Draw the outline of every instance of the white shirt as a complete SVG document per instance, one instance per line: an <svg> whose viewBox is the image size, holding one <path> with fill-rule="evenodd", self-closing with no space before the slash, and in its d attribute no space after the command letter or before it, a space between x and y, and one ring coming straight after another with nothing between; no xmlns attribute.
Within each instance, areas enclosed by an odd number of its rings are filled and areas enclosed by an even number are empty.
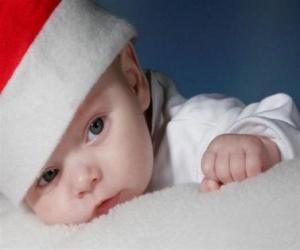
<svg viewBox="0 0 300 250"><path fill-rule="evenodd" d="M199 95L187 100L178 93L174 84L169 78L157 72L148 71L147 75L151 83L152 107L152 114L151 133L153 141L154 153L154 169L152 179L149 188L150 191L159 189L177 184L191 182L201 182L203 175L201 171L201 158L209 144L217 135L228 133L253 134L262 135L268 137L276 143L280 151L282 160L300 157L300 117L297 109L290 96L282 93L276 94L265 98L259 102L248 105L247 106L238 99L217 94L205 94Z"/></svg>

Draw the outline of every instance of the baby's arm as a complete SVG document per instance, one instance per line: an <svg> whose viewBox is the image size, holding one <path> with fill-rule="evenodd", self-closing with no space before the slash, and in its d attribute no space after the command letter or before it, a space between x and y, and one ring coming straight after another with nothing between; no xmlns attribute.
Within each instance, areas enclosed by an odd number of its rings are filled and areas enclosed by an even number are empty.
<svg viewBox="0 0 300 250"><path fill-rule="evenodd" d="M256 135L244 134L223 134L216 137L209 145L202 158L201 165L204 177L200 185L200 191L205 192L218 189L221 185L236 181L241 181L247 178L255 176L260 173L265 171L281 160L280 152L276 144L266 137Z"/></svg>
<svg viewBox="0 0 300 250"><path fill-rule="evenodd" d="M161 159L170 159L170 164L172 167L174 182L179 183L190 181L201 183L204 178L204 183L217 177L209 178L208 174L202 172L200 162L205 153L209 149L222 138L229 139L233 143L222 143L222 147L217 153L230 152L230 156L236 158L240 157L235 154L236 143L241 144L242 140L236 140L236 138L243 138L248 135L246 140L258 137L261 140L255 140L255 144L259 144L259 147L255 146L255 149L259 148L263 152L268 152L262 156L268 155L274 163L280 160L285 160L300 157L300 116L296 106L290 96L283 94L277 94L265 98L258 102L247 105L245 105L237 99L218 95L201 95L193 97L181 105L175 106L168 114L173 115L166 128L164 143L168 145L168 151L162 151L160 155ZM219 186L222 182L211 181L206 185L210 184ZM271 157L269 152L278 152L279 157ZM264 164L264 168L274 164L272 163ZM183 167L181 166L187 166L185 171L180 171ZM235 139L230 138L233 134ZM205 156L203 161L207 161ZM266 169L261 169L258 171L263 171ZM242 148L244 152L244 143ZM244 159L250 160L244 156Z"/></svg>

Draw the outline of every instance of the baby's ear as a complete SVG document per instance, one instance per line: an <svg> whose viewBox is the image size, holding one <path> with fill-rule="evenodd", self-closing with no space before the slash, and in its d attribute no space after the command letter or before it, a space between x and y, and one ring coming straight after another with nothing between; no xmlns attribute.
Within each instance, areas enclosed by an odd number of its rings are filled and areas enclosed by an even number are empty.
<svg viewBox="0 0 300 250"><path fill-rule="evenodd" d="M120 64L122 72L128 84L133 91L136 95L143 111L147 110L150 104L150 87L147 79L139 63L135 49L130 41L122 50L120 54Z"/></svg>

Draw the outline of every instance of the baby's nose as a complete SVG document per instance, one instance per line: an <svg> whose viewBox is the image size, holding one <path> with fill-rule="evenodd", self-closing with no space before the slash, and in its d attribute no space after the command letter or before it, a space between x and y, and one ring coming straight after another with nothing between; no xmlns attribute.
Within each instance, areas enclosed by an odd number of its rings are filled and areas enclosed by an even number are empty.
<svg viewBox="0 0 300 250"><path fill-rule="evenodd" d="M86 194L94 191L96 185L101 181L102 177L102 173L100 168L88 160L87 158L83 159L77 156L69 159L66 163L65 170L69 180L69 184L73 194L78 198L83 198Z"/></svg>
<svg viewBox="0 0 300 250"><path fill-rule="evenodd" d="M100 182L101 178L101 175L99 167L93 166L84 165L74 170L74 179L73 181L74 195L79 198L83 198L85 194L90 193L94 190L96 185Z"/></svg>

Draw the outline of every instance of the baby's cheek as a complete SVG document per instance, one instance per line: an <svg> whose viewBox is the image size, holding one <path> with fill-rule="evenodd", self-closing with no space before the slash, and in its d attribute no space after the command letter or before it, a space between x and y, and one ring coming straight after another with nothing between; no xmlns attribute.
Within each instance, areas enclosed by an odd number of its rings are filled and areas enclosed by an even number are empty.
<svg viewBox="0 0 300 250"><path fill-rule="evenodd" d="M31 205L31 207L34 213L44 222L48 224L53 224L58 222L59 223L63 214L63 210L62 209L65 205L63 199L59 199L61 195L57 195L55 191L54 192L46 193L40 195Z"/></svg>
<svg viewBox="0 0 300 250"><path fill-rule="evenodd" d="M32 208L35 214L44 222L48 224L53 224L52 221L53 221L55 217L54 210L55 210L52 206L52 205L47 202L41 201L40 201L36 203Z"/></svg>
<svg viewBox="0 0 300 250"><path fill-rule="evenodd" d="M84 205L84 201L81 200L82 204L72 205L69 201L45 202L45 201L35 206L34 210L36 214L41 220L47 224L76 224L83 223L88 221L90 217L90 209Z"/></svg>

